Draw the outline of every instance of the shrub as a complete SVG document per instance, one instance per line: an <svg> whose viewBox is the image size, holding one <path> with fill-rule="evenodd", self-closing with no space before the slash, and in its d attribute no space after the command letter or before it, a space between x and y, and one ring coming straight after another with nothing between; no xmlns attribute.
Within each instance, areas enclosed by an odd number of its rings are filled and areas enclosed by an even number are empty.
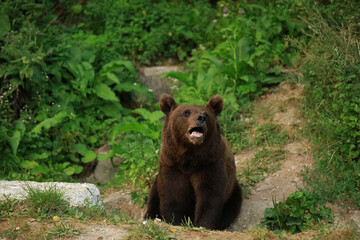
<svg viewBox="0 0 360 240"><path fill-rule="evenodd" d="M285 230L292 234L304 231L312 227L316 224L319 224L321 220L332 222L331 209L324 206L325 205L318 204L318 200L313 197L306 191L298 191L291 194L285 201L277 203L275 199L273 200L274 208L269 208L265 209L265 216L261 223L269 228L269 229L274 231Z"/></svg>

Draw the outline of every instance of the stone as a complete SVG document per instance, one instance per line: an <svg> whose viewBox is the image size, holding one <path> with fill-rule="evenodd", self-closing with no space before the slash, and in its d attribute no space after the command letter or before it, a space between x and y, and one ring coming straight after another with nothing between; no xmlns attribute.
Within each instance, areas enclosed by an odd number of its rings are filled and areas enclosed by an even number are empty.
<svg viewBox="0 0 360 240"><path fill-rule="evenodd" d="M29 187L44 190L54 187L60 191L64 192L64 200L68 201L70 206L73 207L96 206L103 207L103 204L100 198L100 192L98 188L93 184L87 183L76 183L54 182L45 182L23 181L6 181L0 180L0 200L5 200L6 198L22 200L26 199L27 195L26 189Z"/></svg>
<svg viewBox="0 0 360 240"><path fill-rule="evenodd" d="M90 176L85 179L85 182L94 183L105 184L111 181L115 175L117 171L117 169L124 160L122 159L120 155L116 155L111 161L111 159L101 160L103 161L98 161L96 166ZM96 154L106 154L111 148L111 146L107 145L105 145L95 150Z"/></svg>
<svg viewBox="0 0 360 240"><path fill-rule="evenodd" d="M172 94L173 92L171 87L176 80L169 78L161 78L162 75L169 72L175 72L179 71L179 67L177 66L157 66L153 67L146 67L140 68L139 73L139 78L142 83L151 90L155 98L156 103L160 100L161 95L166 93L168 94Z"/></svg>

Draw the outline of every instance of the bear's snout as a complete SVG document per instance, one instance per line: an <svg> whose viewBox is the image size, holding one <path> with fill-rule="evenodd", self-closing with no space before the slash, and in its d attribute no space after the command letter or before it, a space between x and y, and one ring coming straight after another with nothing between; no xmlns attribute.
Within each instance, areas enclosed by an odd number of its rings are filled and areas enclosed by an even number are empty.
<svg viewBox="0 0 360 240"><path fill-rule="evenodd" d="M207 115L205 114L202 114L198 115L198 116L196 120L197 122L201 127L205 125L207 120Z"/></svg>

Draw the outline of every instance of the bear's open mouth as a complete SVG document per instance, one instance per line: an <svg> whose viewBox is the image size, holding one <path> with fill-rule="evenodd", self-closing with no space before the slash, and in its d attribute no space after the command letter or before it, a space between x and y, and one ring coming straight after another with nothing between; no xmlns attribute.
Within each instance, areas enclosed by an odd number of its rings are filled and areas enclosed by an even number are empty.
<svg viewBox="0 0 360 240"><path fill-rule="evenodd" d="M190 138L199 138L203 137L204 131L203 127L195 127L193 129L192 127L189 131L189 134Z"/></svg>

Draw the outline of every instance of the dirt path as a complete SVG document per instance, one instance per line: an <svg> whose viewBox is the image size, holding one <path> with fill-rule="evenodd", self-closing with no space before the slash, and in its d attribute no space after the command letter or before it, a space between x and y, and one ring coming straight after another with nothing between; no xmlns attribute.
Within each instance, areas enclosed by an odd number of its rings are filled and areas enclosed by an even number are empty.
<svg viewBox="0 0 360 240"><path fill-rule="evenodd" d="M264 179L251 188L251 194L243 202L241 213L237 221L233 226L233 230L242 231L256 225L264 215L265 208L273 207L273 197L278 201L281 201L297 190L297 186L303 181L300 175L301 170L306 166L311 167L313 160L309 151L309 147L307 143L304 139L299 138L299 132L302 128L302 121L300 115L299 109L302 99L303 85L292 86L288 84L282 84L269 94L265 95L256 102L254 111L257 122L279 124L281 127L282 131L286 131L290 139L283 147L286 157L281 163L281 168L275 172L270 174ZM240 152L235 156L237 169L241 172L244 167L248 165L257 151L251 149L250 151Z"/></svg>

